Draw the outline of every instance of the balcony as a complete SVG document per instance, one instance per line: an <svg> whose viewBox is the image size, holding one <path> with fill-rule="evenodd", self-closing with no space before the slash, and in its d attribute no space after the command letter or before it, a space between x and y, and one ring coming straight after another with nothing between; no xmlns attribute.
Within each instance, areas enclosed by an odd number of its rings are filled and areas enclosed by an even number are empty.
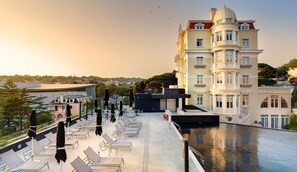
<svg viewBox="0 0 297 172"><path fill-rule="evenodd" d="M241 84L240 87L244 88L251 87L253 86L250 84Z"/></svg>
<svg viewBox="0 0 297 172"><path fill-rule="evenodd" d="M220 63L216 63L212 65L212 69L221 68L239 68L240 67L238 63L233 63L235 62L231 63L219 62Z"/></svg>
<svg viewBox="0 0 297 172"><path fill-rule="evenodd" d="M225 41L221 41L213 42L212 45L213 49L214 47L218 47L233 46L240 46L240 43L238 41L232 40L223 40Z"/></svg>
<svg viewBox="0 0 297 172"><path fill-rule="evenodd" d="M207 66L205 65L194 65L195 68L205 68Z"/></svg>
<svg viewBox="0 0 297 172"><path fill-rule="evenodd" d="M205 87L207 85L205 84L196 84L193 86L198 87Z"/></svg>
<svg viewBox="0 0 297 172"><path fill-rule="evenodd" d="M240 65L240 68L251 68L253 66L251 65Z"/></svg>

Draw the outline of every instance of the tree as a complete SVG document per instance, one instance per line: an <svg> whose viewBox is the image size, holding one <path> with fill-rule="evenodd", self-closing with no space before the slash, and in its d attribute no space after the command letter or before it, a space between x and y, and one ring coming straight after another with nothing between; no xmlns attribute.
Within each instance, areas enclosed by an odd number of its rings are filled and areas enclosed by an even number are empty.
<svg viewBox="0 0 297 172"><path fill-rule="evenodd" d="M292 92L291 103L292 107L293 107L297 106L297 86L294 86L294 88Z"/></svg>
<svg viewBox="0 0 297 172"><path fill-rule="evenodd" d="M16 87L16 86L13 82L8 80L4 85L2 90L1 88L0 91L0 102L1 102L0 106L2 110L1 117L7 127L12 126L18 127L21 131L23 128L23 120L27 119L33 108L38 112L41 113L47 113L49 116L49 111L47 111L45 105L41 101L45 98L43 97L39 97L31 96L27 93L26 89L21 89Z"/></svg>
<svg viewBox="0 0 297 172"><path fill-rule="evenodd" d="M290 123L288 125L284 126L285 129L292 130L297 130L297 115L293 114L290 115L290 121L289 119Z"/></svg>
<svg viewBox="0 0 297 172"><path fill-rule="evenodd" d="M275 78L276 76L276 69L270 66L267 66L263 68L258 74L259 78L264 78L268 79L269 78Z"/></svg>
<svg viewBox="0 0 297 172"><path fill-rule="evenodd" d="M96 88L96 91L97 97L104 97L106 86L105 84L101 82L101 84L100 82Z"/></svg>
<svg viewBox="0 0 297 172"><path fill-rule="evenodd" d="M171 85L176 85L177 83L177 78L175 77L176 71L174 71L170 73L165 73L161 75L156 75L143 81L136 83L134 87L134 91L137 93L144 92L146 88L147 89L152 89L158 92L162 91L161 90L162 85L164 86L162 87L168 88L170 84Z"/></svg>

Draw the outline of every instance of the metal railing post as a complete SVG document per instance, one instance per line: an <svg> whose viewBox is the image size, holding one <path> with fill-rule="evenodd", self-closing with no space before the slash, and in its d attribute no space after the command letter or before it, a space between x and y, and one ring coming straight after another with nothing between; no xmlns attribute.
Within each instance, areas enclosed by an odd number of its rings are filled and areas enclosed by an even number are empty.
<svg viewBox="0 0 297 172"><path fill-rule="evenodd" d="M189 172L189 155L188 150L189 152L188 148L189 150L188 144L188 140L184 140L184 157L185 155L184 159L185 163L184 161L184 166L185 172Z"/></svg>

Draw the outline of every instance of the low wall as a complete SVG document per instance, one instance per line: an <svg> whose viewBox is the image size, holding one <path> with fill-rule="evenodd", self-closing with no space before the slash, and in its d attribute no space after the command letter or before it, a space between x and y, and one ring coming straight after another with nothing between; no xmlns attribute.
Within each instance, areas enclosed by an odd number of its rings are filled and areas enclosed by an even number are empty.
<svg viewBox="0 0 297 172"><path fill-rule="evenodd" d="M173 121L182 127L184 127L188 128L187 126L193 127L208 126L219 125L219 115L172 115L171 118L172 122Z"/></svg>

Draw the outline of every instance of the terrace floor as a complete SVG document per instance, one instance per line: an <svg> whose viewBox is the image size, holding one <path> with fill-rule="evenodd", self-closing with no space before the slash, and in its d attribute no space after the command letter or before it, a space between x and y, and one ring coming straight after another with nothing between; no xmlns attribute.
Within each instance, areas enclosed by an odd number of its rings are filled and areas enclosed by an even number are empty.
<svg viewBox="0 0 297 172"><path fill-rule="evenodd" d="M142 121L143 125L138 137L126 137L124 141L131 141L133 145L131 151L123 149L118 151L117 157L124 157L125 164L121 168L121 172L180 172L184 170L183 145L172 128L169 128L168 122L163 117L163 113L143 113L142 115L134 117L139 121ZM72 139L77 139L79 142L79 146L77 146L73 149L70 147L66 147L67 157L66 163L63 162L61 165L58 165L54 157L46 158L39 158L39 160L49 161L50 169L44 168L40 171L44 172L47 171L61 171L68 172L73 171L73 167L69 164L79 155L82 159L86 157L83 151L89 146L93 148L96 152L100 152L100 156L108 156L108 149L104 151L100 150L99 143L104 138L95 135L95 131L90 131L90 136L86 138L75 137ZM110 123L108 120L103 126L103 132L106 132L110 137L115 129L115 123ZM190 172L198 171L195 167L190 158L189 162L190 162L189 166ZM22 150L16 152L22 157ZM114 150L110 156L116 156Z"/></svg>

